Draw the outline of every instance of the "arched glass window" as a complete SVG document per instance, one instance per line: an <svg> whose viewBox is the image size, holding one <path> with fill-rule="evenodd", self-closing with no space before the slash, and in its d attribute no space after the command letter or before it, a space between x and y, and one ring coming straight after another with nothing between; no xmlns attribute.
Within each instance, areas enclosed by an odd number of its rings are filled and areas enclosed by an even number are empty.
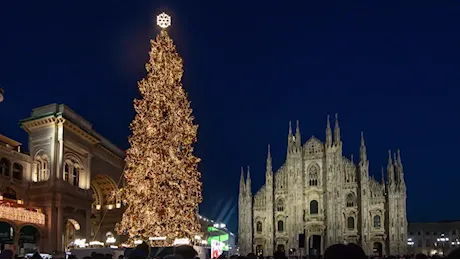
<svg viewBox="0 0 460 260"><path fill-rule="evenodd" d="M74 166L72 173L72 183L74 186L78 186L79 178L79 168Z"/></svg>
<svg viewBox="0 0 460 260"><path fill-rule="evenodd" d="M22 165L18 163L14 163L13 166L13 178L17 180L22 181L23 177L23 169Z"/></svg>
<svg viewBox="0 0 460 260"><path fill-rule="evenodd" d="M47 180L48 176L48 162L47 160L43 160L41 164L41 172L39 181L43 181Z"/></svg>
<svg viewBox="0 0 460 260"><path fill-rule="evenodd" d="M350 229L354 229L355 227L355 223L354 218L350 216L350 217L347 218L347 228Z"/></svg>
<svg viewBox="0 0 460 260"><path fill-rule="evenodd" d="M280 219L277 223L277 226L278 232L284 232L284 222L281 220Z"/></svg>
<svg viewBox="0 0 460 260"><path fill-rule="evenodd" d="M318 201L314 200L313 199L310 203L310 214L318 214Z"/></svg>
<svg viewBox="0 0 460 260"><path fill-rule="evenodd" d="M278 200L277 205L277 211L283 211L284 209L284 204L283 200L279 199L281 200Z"/></svg>
<svg viewBox="0 0 460 260"><path fill-rule="evenodd" d="M318 170L317 166L313 165L312 165L309 170L309 186L317 186L318 184Z"/></svg>
<svg viewBox="0 0 460 260"><path fill-rule="evenodd" d="M377 216L374 216L373 221L374 228L380 228L381 226L381 219L379 215L375 215Z"/></svg>
<svg viewBox="0 0 460 260"><path fill-rule="evenodd" d="M1 158L0 161L0 171L1 175L5 176L9 176L10 174L10 162L9 160L5 158Z"/></svg>
<svg viewBox="0 0 460 260"><path fill-rule="evenodd" d="M68 163L66 162L65 161L64 168L63 179L64 181L68 181L69 179L70 171L70 167Z"/></svg>
<svg viewBox="0 0 460 260"><path fill-rule="evenodd" d="M354 194L351 193L347 195L346 200L346 205L347 207L351 207L356 206L355 202L356 200Z"/></svg>
<svg viewBox="0 0 460 260"><path fill-rule="evenodd" d="M257 233L261 233L262 231L262 222L260 221L259 220L256 224L256 229Z"/></svg>

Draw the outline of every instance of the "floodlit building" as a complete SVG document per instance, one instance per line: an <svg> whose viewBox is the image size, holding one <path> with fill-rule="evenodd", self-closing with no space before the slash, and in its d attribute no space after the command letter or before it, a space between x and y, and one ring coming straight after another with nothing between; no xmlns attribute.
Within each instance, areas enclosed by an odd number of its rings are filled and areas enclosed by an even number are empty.
<svg viewBox="0 0 460 260"><path fill-rule="evenodd" d="M295 135L292 131L290 123L287 139L287 154L285 163L276 171L272 171L272 160L269 146L265 173L255 173L265 175L266 183L253 194L251 190L251 178L248 166L246 181L242 168L239 192L239 220L238 245L242 254L253 252L260 255L269 256L279 249L294 252L298 255L322 255L329 245L340 243L355 243L360 245L368 255L402 255L407 251L406 187L400 153L389 155L387 167L387 182L384 181L384 172L382 167L382 180L378 181L369 174L369 163L363 135L361 133L360 156L358 162L344 156L339 124L336 115L335 128L332 132L328 118L327 122L325 143L314 137L302 144L298 121Z"/></svg>
<svg viewBox="0 0 460 260"><path fill-rule="evenodd" d="M81 242L86 239L86 243L95 240L109 243L119 238L113 230L115 224L120 218L122 213L120 200L112 195L122 184L121 179L124 163L124 152L94 130L90 123L65 105L53 104L33 109L30 117L20 121L22 128L29 134L29 153L24 153L21 148L21 144L0 134L0 249L13 248L21 254L37 250L44 252L63 251L76 240Z"/></svg>
<svg viewBox="0 0 460 260"><path fill-rule="evenodd" d="M411 222L408 226L408 252L416 254L421 253L428 255L436 255L434 254L442 255L447 254L451 251L457 248L460 248L460 221L443 221L441 222Z"/></svg>

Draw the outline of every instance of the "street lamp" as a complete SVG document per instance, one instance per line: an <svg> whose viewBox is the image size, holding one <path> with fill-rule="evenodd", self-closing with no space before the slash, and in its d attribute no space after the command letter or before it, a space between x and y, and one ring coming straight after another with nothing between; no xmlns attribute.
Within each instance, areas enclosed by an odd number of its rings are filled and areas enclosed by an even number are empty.
<svg viewBox="0 0 460 260"><path fill-rule="evenodd" d="M452 241L451 244L453 246L460 246L460 242L457 238L456 241Z"/></svg>
<svg viewBox="0 0 460 260"><path fill-rule="evenodd" d="M449 238L446 238L443 233L442 235L441 233L441 237L437 238L437 241L438 243L441 242L442 248L441 246L442 250L442 254L444 255L444 253L445 243L449 241Z"/></svg>
<svg viewBox="0 0 460 260"><path fill-rule="evenodd" d="M413 242L412 238L408 238L407 240L407 244L410 248L411 253L413 253L414 240Z"/></svg>

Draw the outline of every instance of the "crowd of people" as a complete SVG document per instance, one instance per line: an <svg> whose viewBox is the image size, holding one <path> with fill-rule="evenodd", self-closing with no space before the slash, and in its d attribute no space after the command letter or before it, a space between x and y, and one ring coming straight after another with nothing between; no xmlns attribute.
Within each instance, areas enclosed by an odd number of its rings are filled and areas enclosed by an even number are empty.
<svg viewBox="0 0 460 260"><path fill-rule="evenodd" d="M135 248L125 256L121 255L117 258L122 259L147 259L151 258L156 259L199 259L197 251L192 246L184 245L174 247L172 252L167 252L163 251L163 254L159 253L153 256L151 254L151 247L145 242ZM335 244L326 249L323 256L318 258L329 259L377 259L377 257L368 257L360 246L356 244ZM444 258L451 259L460 259L460 248L458 248L443 257L439 255L428 256L424 254L418 254L399 256L384 256L379 258L388 259L440 259ZM112 259L115 257L111 254L104 254L92 252L90 256L83 257L83 259ZM285 251L276 251L272 257L266 257L266 259L300 259L300 257L287 257ZM232 259L264 259L264 257L257 256L253 253L249 253L247 256L233 255L228 258ZM15 257L12 250L6 249L0 255L0 259L14 259ZM52 255L54 259L64 258L75 259L78 258L74 255L60 257L59 255ZM31 259L41 259L42 257L38 252L32 255ZM221 255L220 259L224 259L224 255ZM306 258L316 258L314 257L303 257Z"/></svg>

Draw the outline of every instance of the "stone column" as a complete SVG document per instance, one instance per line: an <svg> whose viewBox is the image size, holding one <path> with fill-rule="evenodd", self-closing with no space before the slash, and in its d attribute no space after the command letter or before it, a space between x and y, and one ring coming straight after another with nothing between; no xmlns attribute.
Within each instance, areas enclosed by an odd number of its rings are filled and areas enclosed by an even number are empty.
<svg viewBox="0 0 460 260"><path fill-rule="evenodd" d="M55 231L56 225L56 220L54 207L50 206L47 206L44 210L44 211L46 215L46 219L45 223L46 225L43 233L43 237L40 238L45 241L43 242L44 247L42 252L49 253L51 254L56 248L56 235Z"/></svg>
<svg viewBox="0 0 460 260"><path fill-rule="evenodd" d="M63 241L64 223L63 214L64 209L62 205L58 205L57 212L57 217L56 224L57 222L56 235L56 250L61 251L61 253L64 249Z"/></svg>
<svg viewBox="0 0 460 260"><path fill-rule="evenodd" d="M87 241L91 241L92 240L91 233L91 214L92 214L90 209L87 209L85 212L85 239L86 237Z"/></svg>

